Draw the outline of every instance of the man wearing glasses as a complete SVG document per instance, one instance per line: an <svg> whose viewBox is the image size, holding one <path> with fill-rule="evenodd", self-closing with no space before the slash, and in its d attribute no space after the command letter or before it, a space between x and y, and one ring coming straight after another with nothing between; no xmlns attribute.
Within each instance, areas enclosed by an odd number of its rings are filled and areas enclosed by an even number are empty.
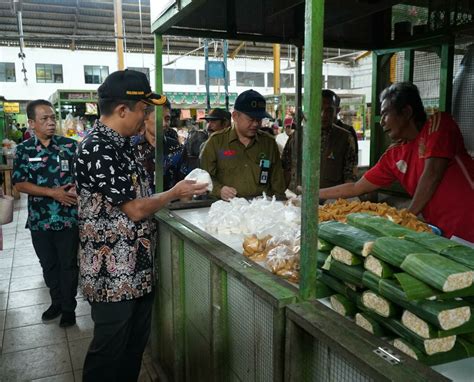
<svg viewBox="0 0 474 382"><path fill-rule="evenodd" d="M259 130L262 119L271 117L266 111L266 103L264 97L254 90L247 90L237 97L232 114L234 126L214 133L207 142L201 154L200 162L201 168L209 172L213 181L213 195L224 200L229 200L237 196L248 198L259 196L264 192L270 196L275 195L280 198L284 198L285 185L282 165L277 145L274 138L268 134Z"/></svg>
<svg viewBox="0 0 474 382"><path fill-rule="evenodd" d="M153 214L175 199L188 198L206 193L207 183L199 183L189 180L182 180L165 192L153 194L146 170L138 161L129 139L143 129L148 105L164 106L166 97L153 93L146 75L141 72L130 70L120 70L109 75L98 89L98 103L101 116L78 147L74 170L78 196L80 244L80 286L91 307L91 316L94 323L94 334L84 362L83 381L137 381L139 375L143 354L151 329L151 318L155 279L153 261L156 238L156 229L153 219Z"/></svg>
<svg viewBox="0 0 474 382"><path fill-rule="evenodd" d="M44 321L52 320L61 315L59 326L64 327L75 325L75 314L78 277L77 255L78 245L77 199L72 172L72 163L76 148L76 142L72 139L56 135L56 116L51 103L45 100L34 100L27 105L28 122L35 135L17 146L14 168L13 180L18 191L28 194L28 216L26 226L31 232L33 246L41 264L44 280L50 292L51 306L41 315Z"/></svg>

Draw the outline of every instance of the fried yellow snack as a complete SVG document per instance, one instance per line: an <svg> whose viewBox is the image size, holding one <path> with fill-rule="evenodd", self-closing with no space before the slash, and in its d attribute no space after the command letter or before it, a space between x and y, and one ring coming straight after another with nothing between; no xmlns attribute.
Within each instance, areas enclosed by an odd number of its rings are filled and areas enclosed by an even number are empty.
<svg viewBox="0 0 474 382"><path fill-rule="evenodd" d="M398 210L385 203L379 203L352 201L350 202L344 199L338 199L336 202L319 207L319 220L322 221L335 220L346 223L347 215L351 213L374 213L380 216L385 217L396 223L407 227L419 232L432 232L428 225L421 221L413 214L405 209Z"/></svg>

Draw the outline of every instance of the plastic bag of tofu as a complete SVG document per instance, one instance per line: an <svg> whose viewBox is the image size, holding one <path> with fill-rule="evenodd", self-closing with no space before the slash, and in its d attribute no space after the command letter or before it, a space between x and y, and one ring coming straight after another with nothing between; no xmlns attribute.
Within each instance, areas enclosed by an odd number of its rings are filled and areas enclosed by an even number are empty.
<svg viewBox="0 0 474 382"><path fill-rule="evenodd" d="M273 273L294 282L299 282L300 253L299 252L299 247L291 247L281 244L267 252L266 264L267 268Z"/></svg>
<svg viewBox="0 0 474 382"><path fill-rule="evenodd" d="M212 192L213 188L213 183L210 174L206 171L202 169L198 168L196 168L190 172L185 178L187 180L195 180L197 184L198 183L208 183L207 191Z"/></svg>

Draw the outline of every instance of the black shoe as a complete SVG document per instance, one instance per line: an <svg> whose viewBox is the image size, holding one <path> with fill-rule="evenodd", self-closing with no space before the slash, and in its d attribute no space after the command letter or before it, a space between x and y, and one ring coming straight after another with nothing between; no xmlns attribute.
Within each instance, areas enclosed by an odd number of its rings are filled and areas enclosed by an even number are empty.
<svg viewBox="0 0 474 382"><path fill-rule="evenodd" d="M51 305L42 315L42 320L48 321L56 318L61 314L61 306L59 305Z"/></svg>
<svg viewBox="0 0 474 382"><path fill-rule="evenodd" d="M62 315L59 325L61 327L67 327L72 326L76 324L76 317L75 312L63 312Z"/></svg>

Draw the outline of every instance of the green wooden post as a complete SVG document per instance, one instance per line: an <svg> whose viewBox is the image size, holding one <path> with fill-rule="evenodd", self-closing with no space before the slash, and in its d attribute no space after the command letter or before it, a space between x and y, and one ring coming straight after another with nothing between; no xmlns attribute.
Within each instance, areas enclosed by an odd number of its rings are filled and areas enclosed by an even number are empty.
<svg viewBox="0 0 474 382"><path fill-rule="evenodd" d="M315 299L316 263L316 256L318 229L318 212L320 167L321 101L324 15L324 0L307 0L305 12L305 42L304 59L305 69L304 84L305 88L304 95L304 111L307 119L303 129L303 136L302 185L303 189L302 206L302 222L301 269L300 296L304 299Z"/></svg>
<svg viewBox="0 0 474 382"><path fill-rule="evenodd" d="M296 114L296 134L294 134L294 139L296 139L295 147L297 147L297 153L292 153L292 156L297 156L297 184L301 184L302 164L302 120L302 104L303 96L302 98L303 78L302 72L303 54L303 48L300 44L296 49L297 55L295 71L295 75L296 83L295 82L296 90L295 108Z"/></svg>
<svg viewBox="0 0 474 382"><path fill-rule="evenodd" d="M404 62L404 81L411 82L413 82L414 66L414 59L415 53L413 49L409 49L405 51Z"/></svg>
<svg viewBox="0 0 474 382"><path fill-rule="evenodd" d="M374 166L378 159L377 156L377 144L378 140L376 138L378 133L376 130L377 126L377 122L379 122L380 116L379 104L377 100L378 96L378 74L380 63L380 59L378 54L374 53L372 55L372 83L371 106L370 135L370 167Z"/></svg>
<svg viewBox="0 0 474 382"><path fill-rule="evenodd" d="M6 124L4 110L4 101L2 100L0 100L0 143L3 141L5 133L5 126ZM0 155L0 164L3 164L3 155Z"/></svg>
<svg viewBox="0 0 474 382"><path fill-rule="evenodd" d="M441 57L440 80L440 88L439 107L440 111L451 112L452 96L453 73L454 55L454 46L452 42L448 42L441 45Z"/></svg>
<svg viewBox="0 0 474 382"><path fill-rule="evenodd" d="M155 140L156 138L155 155L155 191L159 192L163 191L163 114L162 107L155 107L156 123L156 133ZM155 33L155 91L159 94L163 94L163 86L162 43L162 36Z"/></svg>

